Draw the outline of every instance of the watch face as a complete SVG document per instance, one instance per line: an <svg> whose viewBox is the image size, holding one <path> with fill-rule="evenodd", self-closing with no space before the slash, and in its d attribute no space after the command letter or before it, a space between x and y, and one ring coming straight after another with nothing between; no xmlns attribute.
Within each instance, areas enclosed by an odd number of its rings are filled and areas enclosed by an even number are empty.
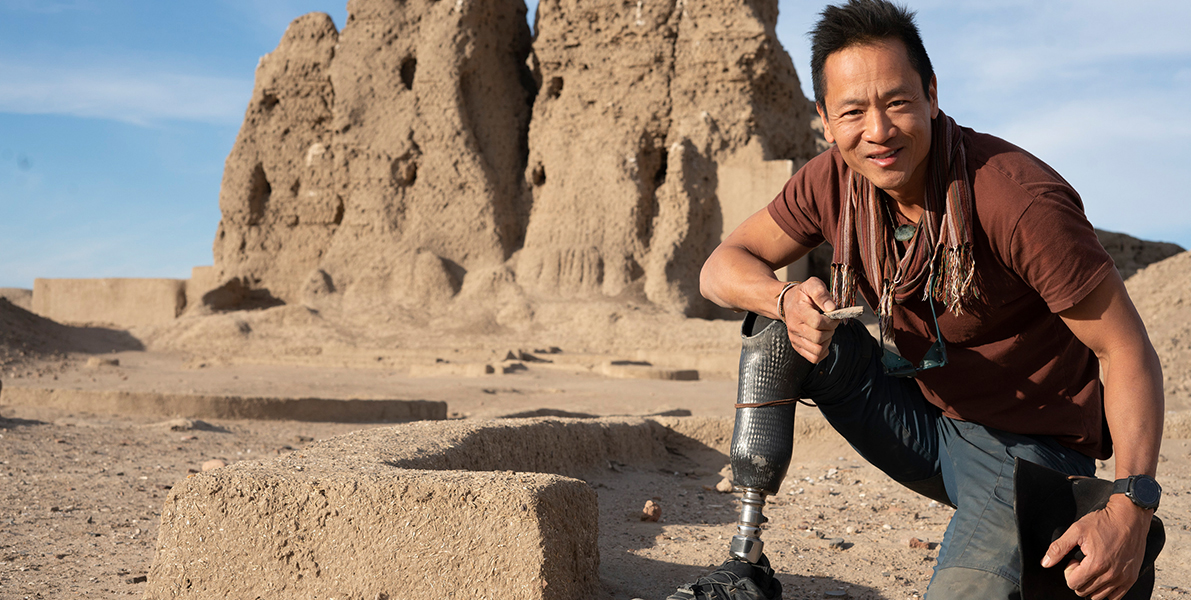
<svg viewBox="0 0 1191 600"><path fill-rule="evenodd" d="M1147 506L1156 505L1159 501L1161 493L1161 489L1157 482L1147 477L1140 477L1133 480L1132 489L1132 495L1139 503Z"/></svg>

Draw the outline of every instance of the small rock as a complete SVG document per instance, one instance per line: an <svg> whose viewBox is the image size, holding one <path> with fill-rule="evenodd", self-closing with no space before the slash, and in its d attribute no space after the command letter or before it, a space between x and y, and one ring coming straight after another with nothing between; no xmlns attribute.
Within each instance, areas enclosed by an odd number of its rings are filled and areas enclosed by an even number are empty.
<svg viewBox="0 0 1191 600"><path fill-rule="evenodd" d="M97 369L106 366L119 366L119 360L114 358L104 358L95 356L88 359L86 363L86 368Z"/></svg>
<svg viewBox="0 0 1191 600"><path fill-rule="evenodd" d="M652 500L648 500L645 504L639 519L643 521L655 522L659 521L661 514L661 506Z"/></svg>
<svg viewBox="0 0 1191 600"><path fill-rule="evenodd" d="M889 524L883 524L882 527L883 530L891 530L892 528L893 527Z"/></svg>
<svg viewBox="0 0 1191 600"><path fill-rule="evenodd" d="M140 576L136 576L124 579L127 584L134 584L145 583L147 580L147 576L142 575Z"/></svg>
<svg viewBox="0 0 1191 600"><path fill-rule="evenodd" d="M733 490L733 484L728 478L724 478L714 487L718 492L725 493L731 493Z"/></svg>
<svg viewBox="0 0 1191 600"><path fill-rule="evenodd" d="M831 538L826 540L828 547L834 549L845 549L845 540L842 538Z"/></svg>
<svg viewBox="0 0 1191 600"><path fill-rule="evenodd" d="M183 418L175 419L165 422L165 424L172 431L188 431L196 429L194 420Z"/></svg>
<svg viewBox="0 0 1191 600"><path fill-rule="evenodd" d="M225 462L219 459L212 459L204 462L201 466L202 471L205 472L209 471L226 466Z"/></svg>
<svg viewBox="0 0 1191 600"><path fill-rule="evenodd" d="M845 532L849 534L854 534L858 532L858 529L854 526L849 526L845 528Z"/></svg>
<svg viewBox="0 0 1191 600"><path fill-rule="evenodd" d="M933 548L933 544L929 542L921 540L916 537L911 537L908 541L908 546L911 548L927 550Z"/></svg>

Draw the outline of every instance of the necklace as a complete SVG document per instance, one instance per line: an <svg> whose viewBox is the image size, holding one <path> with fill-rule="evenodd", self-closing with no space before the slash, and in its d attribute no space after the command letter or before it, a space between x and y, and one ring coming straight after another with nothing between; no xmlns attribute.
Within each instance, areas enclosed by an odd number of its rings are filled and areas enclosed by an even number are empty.
<svg viewBox="0 0 1191 600"><path fill-rule="evenodd" d="M903 224L905 225L895 225L896 221L894 219L893 214L887 202L885 204L886 212L889 217L891 226L894 226L894 239L899 242L906 242L913 238L917 230L917 225Z"/></svg>

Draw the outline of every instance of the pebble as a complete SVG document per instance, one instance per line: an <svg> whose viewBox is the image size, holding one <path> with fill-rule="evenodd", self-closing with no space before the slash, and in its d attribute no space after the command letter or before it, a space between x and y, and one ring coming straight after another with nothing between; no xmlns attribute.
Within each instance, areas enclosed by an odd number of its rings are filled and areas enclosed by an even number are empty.
<svg viewBox="0 0 1191 600"><path fill-rule="evenodd" d="M189 431L195 429L195 422L194 420L183 418L175 419L165 422L165 423L171 431Z"/></svg>
<svg viewBox="0 0 1191 600"><path fill-rule="evenodd" d="M930 542L922 540L916 537L911 537L908 541L908 547L918 549L928 550L933 548L933 544Z"/></svg>
<svg viewBox="0 0 1191 600"><path fill-rule="evenodd" d="M643 521L658 522L661 516L661 510L660 506L652 500L648 500L645 504L639 519Z"/></svg>
<svg viewBox="0 0 1191 600"><path fill-rule="evenodd" d="M827 540L827 544L829 548L838 549L843 549L845 545L845 540L842 538L832 538Z"/></svg>
<svg viewBox="0 0 1191 600"><path fill-rule="evenodd" d="M219 459L213 459L206 461L202 464L201 468L203 472L209 471L226 466L225 462Z"/></svg>
<svg viewBox="0 0 1191 600"><path fill-rule="evenodd" d="M732 482L727 478L723 478L715 487L716 490L721 493L730 493L733 491L733 487Z"/></svg>

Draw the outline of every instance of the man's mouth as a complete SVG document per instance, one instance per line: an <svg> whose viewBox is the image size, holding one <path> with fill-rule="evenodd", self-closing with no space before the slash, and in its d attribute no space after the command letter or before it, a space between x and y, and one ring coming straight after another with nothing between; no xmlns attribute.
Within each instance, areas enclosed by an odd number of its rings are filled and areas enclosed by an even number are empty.
<svg viewBox="0 0 1191 600"><path fill-rule="evenodd" d="M900 149L895 149L882 153L869 155L868 159L876 162L880 166L884 167L889 166L895 162L898 153Z"/></svg>

